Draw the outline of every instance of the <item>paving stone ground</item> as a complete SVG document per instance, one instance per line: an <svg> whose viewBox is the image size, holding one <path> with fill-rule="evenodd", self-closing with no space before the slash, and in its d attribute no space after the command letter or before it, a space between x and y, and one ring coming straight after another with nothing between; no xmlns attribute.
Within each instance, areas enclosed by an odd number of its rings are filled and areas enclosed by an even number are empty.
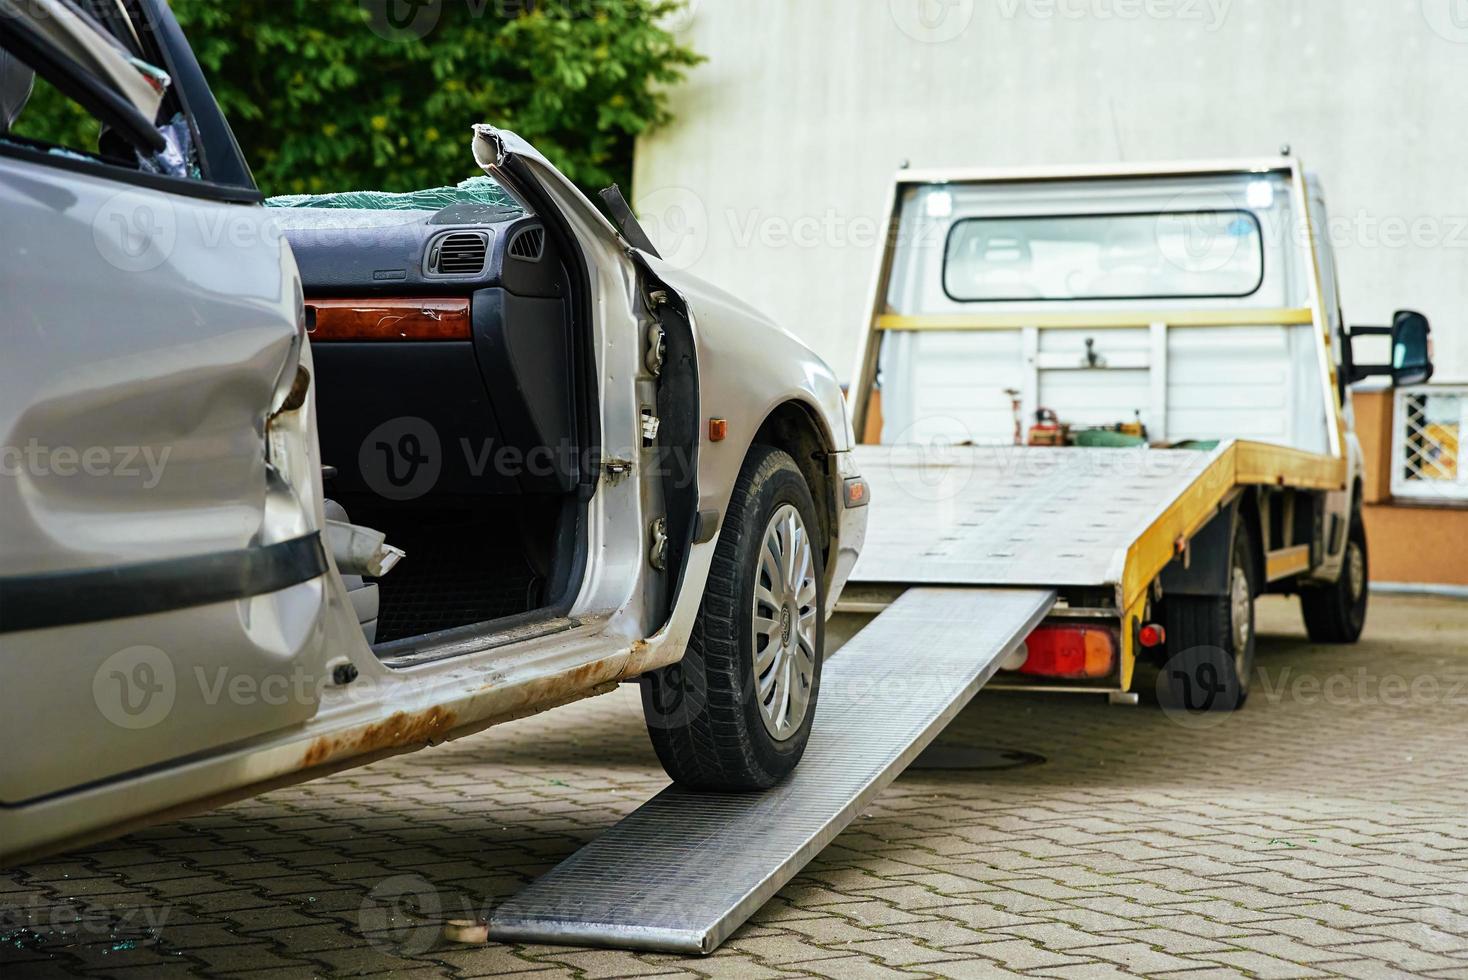
<svg viewBox="0 0 1468 980"><path fill-rule="evenodd" d="M437 921L481 914L633 809L665 784L643 730L636 692L630 688L453 744L294 788L0 876L0 975L10 978L88 975L113 977L365 975L587 977L655 976L888 978L909 976L1058 978L1389 977L1468 978L1468 602L1377 596L1366 641L1350 649L1309 645L1292 602L1262 602L1259 671L1248 710L1208 729L1176 723L1155 707L1113 708L1099 700L985 693L943 735L945 746L1026 749L1047 761L1008 771L910 771L714 956L702 959L554 947L445 945Z"/></svg>

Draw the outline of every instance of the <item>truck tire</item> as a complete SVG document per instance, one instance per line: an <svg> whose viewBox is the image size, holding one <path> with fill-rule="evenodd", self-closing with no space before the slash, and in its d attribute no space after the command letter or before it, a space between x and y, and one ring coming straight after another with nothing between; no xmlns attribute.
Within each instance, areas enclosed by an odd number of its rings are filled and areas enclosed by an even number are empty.
<svg viewBox="0 0 1468 980"><path fill-rule="evenodd" d="M1359 513L1352 518L1341 575L1337 582L1329 585L1300 589L1300 597L1304 621L1309 639L1314 643L1351 644L1359 640L1365 625L1369 596L1369 558L1364 524Z"/></svg>
<svg viewBox="0 0 1468 980"><path fill-rule="evenodd" d="M720 535L700 609L683 661L645 676L641 684L644 713L654 748L668 775L685 788L709 791L751 791L772 788L795 768L804 753L816 711L824 643L826 591L815 506L805 479L789 454L769 447L754 446L738 477Z"/></svg>
<svg viewBox="0 0 1468 980"><path fill-rule="evenodd" d="M1158 688L1164 709L1193 713L1235 711L1247 701L1256 652L1254 599L1258 592L1252 542L1246 527L1241 521L1235 529L1229 564L1229 593L1221 596L1168 596L1163 603L1168 657L1163 667L1164 681Z"/></svg>

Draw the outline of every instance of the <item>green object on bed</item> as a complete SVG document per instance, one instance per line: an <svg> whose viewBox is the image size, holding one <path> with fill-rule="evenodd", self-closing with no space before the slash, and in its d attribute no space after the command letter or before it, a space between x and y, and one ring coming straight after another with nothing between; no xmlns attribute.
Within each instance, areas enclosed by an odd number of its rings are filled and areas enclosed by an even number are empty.
<svg viewBox="0 0 1468 980"><path fill-rule="evenodd" d="M1094 448L1133 448L1144 447L1149 444L1145 438L1102 429L1077 430L1073 436L1073 442L1077 447Z"/></svg>

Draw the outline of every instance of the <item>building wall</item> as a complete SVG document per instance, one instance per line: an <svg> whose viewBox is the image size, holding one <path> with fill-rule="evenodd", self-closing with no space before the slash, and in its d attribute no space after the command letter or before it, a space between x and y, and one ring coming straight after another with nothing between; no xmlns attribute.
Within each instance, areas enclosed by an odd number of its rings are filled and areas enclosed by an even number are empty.
<svg viewBox="0 0 1468 980"><path fill-rule="evenodd" d="M811 344L847 378L862 325L880 220L891 175L901 164L982 166L1272 156L1285 143L1325 180L1341 268L1348 321L1386 324L1395 308L1417 308L1433 318L1441 378L1468 381L1468 127L1461 125L1468 82L1468 0L695 0L679 24L684 38L710 59L671 95L676 122L640 142L633 199L667 256L752 301Z"/></svg>

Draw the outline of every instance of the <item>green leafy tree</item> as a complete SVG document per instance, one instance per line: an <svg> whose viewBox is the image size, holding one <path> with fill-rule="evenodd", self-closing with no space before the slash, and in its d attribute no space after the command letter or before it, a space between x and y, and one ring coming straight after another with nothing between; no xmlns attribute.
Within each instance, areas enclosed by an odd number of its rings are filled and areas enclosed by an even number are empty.
<svg viewBox="0 0 1468 980"><path fill-rule="evenodd" d="M469 145L471 124L484 121L516 131L536 144L569 178L590 189L629 178L636 135L669 121L665 91L701 59L661 26L662 18L677 13L686 0L172 0L172 4L263 188L269 194L368 189L403 191L455 182L476 172ZM54 92L40 92L26 112L26 133L74 145L95 144L95 131Z"/></svg>

